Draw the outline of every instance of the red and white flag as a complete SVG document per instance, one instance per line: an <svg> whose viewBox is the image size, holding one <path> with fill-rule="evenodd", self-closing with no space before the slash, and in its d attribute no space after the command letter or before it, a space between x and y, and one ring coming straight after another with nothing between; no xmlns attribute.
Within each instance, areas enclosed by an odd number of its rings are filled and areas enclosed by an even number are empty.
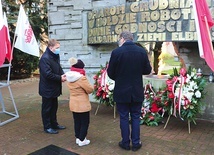
<svg viewBox="0 0 214 155"><path fill-rule="evenodd" d="M14 47L28 54L33 55L39 57L39 47L37 42L30 24L23 8L21 4L20 6L19 15L18 14L18 19L16 27L15 34L17 37Z"/></svg>
<svg viewBox="0 0 214 155"><path fill-rule="evenodd" d="M10 63L12 59L11 52L11 46L8 27L7 20L5 12L3 17L2 5L1 0L0 1L0 66L2 66L5 61L5 58L7 58Z"/></svg>
<svg viewBox="0 0 214 155"><path fill-rule="evenodd" d="M3 15L4 22L5 34L6 32L5 36L5 40L6 52L6 57L9 62L11 62L13 57L12 58L11 44L10 40L9 29L7 20L5 12L4 13L4 17Z"/></svg>
<svg viewBox="0 0 214 155"><path fill-rule="evenodd" d="M214 53L213 48L212 41L211 37L210 32L211 27L214 25L214 20L213 22L212 17L208 6L206 0L193 0L193 9L195 17L196 32L197 32L198 39L199 53L201 58L204 58L207 64L211 69L213 72L214 70Z"/></svg>
<svg viewBox="0 0 214 155"><path fill-rule="evenodd" d="M6 52L5 41L4 37L5 39L5 33L4 26L3 22L4 23L2 8L2 5L1 0L0 1L0 39L1 37L0 42L0 66L2 66L5 60Z"/></svg>

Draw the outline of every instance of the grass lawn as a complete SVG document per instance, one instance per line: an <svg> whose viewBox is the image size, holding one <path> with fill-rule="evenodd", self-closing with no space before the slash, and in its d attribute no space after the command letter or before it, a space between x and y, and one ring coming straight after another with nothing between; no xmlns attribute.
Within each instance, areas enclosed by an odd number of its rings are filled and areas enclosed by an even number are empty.
<svg viewBox="0 0 214 155"><path fill-rule="evenodd" d="M165 64L165 66L170 66L171 68L167 70L163 70L162 73L164 74L168 74L169 75L173 74L173 68L175 68L179 69L180 67L180 63L182 62L178 61L176 61L175 62L174 57L168 57L168 58L163 60L163 61Z"/></svg>
<svg viewBox="0 0 214 155"><path fill-rule="evenodd" d="M178 66L179 67L181 62L179 61L175 61L173 57L169 58L162 61L167 65L165 66L176 66L177 67Z"/></svg>
<svg viewBox="0 0 214 155"><path fill-rule="evenodd" d="M165 75L165 74L169 75L173 74L173 69L168 69L170 70L165 70L161 72L161 73Z"/></svg>

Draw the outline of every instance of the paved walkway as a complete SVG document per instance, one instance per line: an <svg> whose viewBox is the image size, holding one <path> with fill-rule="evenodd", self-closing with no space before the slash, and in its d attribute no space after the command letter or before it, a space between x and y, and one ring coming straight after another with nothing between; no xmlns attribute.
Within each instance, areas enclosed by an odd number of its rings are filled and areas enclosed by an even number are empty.
<svg viewBox="0 0 214 155"><path fill-rule="evenodd" d="M164 130L164 123L156 127L151 127L144 125L141 126L141 138L143 143L143 147L139 151L135 152L122 150L118 147L118 143L120 140L120 132L118 115L116 119L113 118L113 108L108 107L101 105L97 115L94 115L97 105L98 104L92 103L91 120L89 131L87 138L91 140L91 144L83 147L78 147L75 143L72 114L68 108L68 91L65 83L63 86L63 94L59 99L58 121L61 125L65 125L68 129L60 131L60 133L56 135L52 135L44 133L41 121L41 117L40 113L41 109L41 99L38 93L38 79L31 79L29 80L12 82L11 87L17 107L19 112L20 118L14 121L0 127L0 155L25 155L52 144L83 155L160 155L214 155L214 122L198 120L197 125L191 124L191 134L188 133L188 128L187 123L172 117ZM1 91L6 101L10 101L8 94L7 89Z"/></svg>

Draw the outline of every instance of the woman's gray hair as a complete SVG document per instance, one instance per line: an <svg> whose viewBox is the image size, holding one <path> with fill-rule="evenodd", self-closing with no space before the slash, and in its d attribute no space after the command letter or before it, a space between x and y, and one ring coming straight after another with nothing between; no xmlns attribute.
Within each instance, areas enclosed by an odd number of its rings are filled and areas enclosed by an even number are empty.
<svg viewBox="0 0 214 155"><path fill-rule="evenodd" d="M119 36L119 38L123 38L126 42L126 40L130 40L133 41L133 34L131 32L127 31L123 31Z"/></svg>

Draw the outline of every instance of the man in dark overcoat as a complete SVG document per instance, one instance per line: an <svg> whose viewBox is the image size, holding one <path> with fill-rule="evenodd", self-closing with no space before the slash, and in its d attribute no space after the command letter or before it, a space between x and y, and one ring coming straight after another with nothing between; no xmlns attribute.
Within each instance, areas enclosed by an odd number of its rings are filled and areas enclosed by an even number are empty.
<svg viewBox="0 0 214 155"><path fill-rule="evenodd" d="M53 39L50 39L48 43L48 48L47 46L46 50L40 59L39 64L40 77L39 86L39 95L42 96L42 110L41 112L42 116L42 120L44 128L45 133L56 134L58 133L57 129L65 129L65 127L58 124L57 119L58 99L58 98L62 93L62 82L66 81L66 78L64 73L61 67L60 62L59 51L60 53L60 44L57 40Z"/></svg>
<svg viewBox="0 0 214 155"><path fill-rule="evenodd" d="M132 150L136 151L141 148L142 145L140 139L140 119L142 103L144 99L144 92L142 75L150 74L152 69L145 49L141 47L136 45L133 41L133 36L131 32L125 31L119 35L119 47L112 51L107 72L109 77L115 81L115 86L114 91L113 98L116 103L117 109L120 116L120 125L122 140L119 144L120 147L126 150L130 150L130 141L132 144ZM129 113L131 118L131 131L130 133L129 120Z"/></svg>

